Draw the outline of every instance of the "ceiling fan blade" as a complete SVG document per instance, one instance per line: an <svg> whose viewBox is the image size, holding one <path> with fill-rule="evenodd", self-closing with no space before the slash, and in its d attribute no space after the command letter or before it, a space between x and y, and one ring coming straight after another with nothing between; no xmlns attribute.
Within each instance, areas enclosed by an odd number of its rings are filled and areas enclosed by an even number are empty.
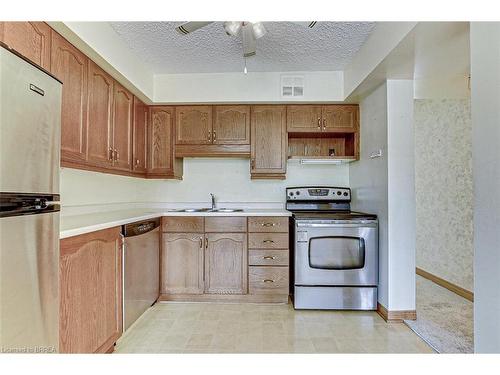
<svg viewBox="0 0 500 375"><path fill-rule="evenodd" d="M248 23L245 23L242 28L243 53L244 57L248 57L253 56L256 54L256 40L253 33L252 29L252 25Z"/></svg>
<svg viewBox="0 0 500 375"><path fill-rule="evenodd" d="M187 22L183 24L176 27L176 31L184 35L191 33L195 31L212 23L214 22L212 21L208 22Z"/></svg>
<svg viewBox="0 0 500 375"><path fill-rule="evenodd" d="M292 22L295 24L309 28L312 28L316 26L317 22L317 21L303 21L298 22Z"/></svg>

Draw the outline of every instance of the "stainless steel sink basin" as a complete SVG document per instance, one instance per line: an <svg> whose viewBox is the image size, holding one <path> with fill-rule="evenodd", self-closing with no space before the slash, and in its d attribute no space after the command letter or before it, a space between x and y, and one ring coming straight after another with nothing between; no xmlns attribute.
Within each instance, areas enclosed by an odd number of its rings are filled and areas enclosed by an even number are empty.
<svg viewBox="0 0 500 375"><path fill-rule="evenodd" d="M209 208L187 208L185 209L179 209L173 211L175 212L206 212L212 210Z"/></svg>
<svg viewBox="0 0 500 375"><path fill-rule="evenodd" d="M210 212L220 212L224 213L237 212L242 212L243 210L244 209L240 209L222 208L218 208L214 209L211 209L207 211Z"/></svg>
<svg viewBox="0 0 500 375"><path fill-rule="evenodd" d="M186 208L184 209L179 209L171 210L171 212L184 212L188 213L205 212L211 212L218 213L216 212L222 213L241 212L244 210L242 209L234 208L236 209L228 208L217 208L213 209L209 208Z"/></svg>

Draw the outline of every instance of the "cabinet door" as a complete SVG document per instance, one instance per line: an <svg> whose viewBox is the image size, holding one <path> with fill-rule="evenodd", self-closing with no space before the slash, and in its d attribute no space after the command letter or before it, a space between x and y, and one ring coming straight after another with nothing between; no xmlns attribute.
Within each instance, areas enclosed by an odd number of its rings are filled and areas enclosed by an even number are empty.
<svg viewBox="0 0 500 375"><path fill-rule="evenodd" d="M65 353L83 353L104 352L109 350L120 336L122 331L122 260L120 228L118 227L72 237L61 240L60 253L60 352Z"/></svg>
<svg viewBox="0 0 500 375"><path fill-rule="evenodd" d="M205 293L212 294L247 294L248 262L246 234L240 233L212 233L206 234L205 265Z"/></svg>
<svg viewBox="0 0 500 375"><path fill-rule="evenodd" d="M148 107L134 96L134 109L133 132L133 171L140 173L146 173L147 147L147 135Z"/></svg>
<svg viewBox="0 0 500 375"><path fill-rule="evenodd" d="M133 99L133 95L121 85L114 81L113 112L113 139L114 161L114 168L124 170L132 170L132 133Z"/></svg>
<svg viewBox="0 0 500 375"><path fill-rule="evenodd" d="M214 110L214 118L212 138L214 144L230 144L246 145L250 144L250 106L227 105L229 106L216 106Z"/></svg>
<svg viewBox="0 0 500 375"><path fill-rule="evenodd" d="M87 142L87 159L90 164L103 167L112 167L113 159L112 136L112 120L111 116L112 112L113 96L113 79L89 59L88 90L88 98L87 131L88 135Z"/></svg>
<svg viewBox="0 0 500 375"><path fill-rule="evenodd" d="M288 105L287 108L287 132L321 132L322 124L322 107L313 105Z"/></svg>
<svg viewBox="0 0 500 375"><path fill-rule="evenodd" d="M0 22L0 40L10 47L18 52L25 57L50 72L50 56L51 52L50 43L50 37L51 29L45 22Z"/></svg>
<svg viewBox="0 0 500 375"><path fill-rule="evenodd" d="M87 126L86 112L87 108L87 88L88 58L56 32L52 32L51 47L51 70L53 74L63 82L62 92L61 125L61 160L72 162L84 162L86 158Z"/></svg>
<svg viewBox="0 0 500 375"><path fill-rule="evenodd" d="M173 143L174 107L154 106L150 108L150 119L148 127L148 149L149 153L148 174L161 175L171 175L173 172Z"/></svg>
<svg viewBox="0 0 500 375"><path fill-rule="evenodd" d="M329 105L323 106L322 113L323 119L322 130L325 132L353 132L357 129L358 119L358 115L359 107L356 105Z"/></svg>
<svg viewBox="0 0 500 375"><path fill-rule="evenodd" d="M286 169L287 145L286 120L286 107L281 105L264 105L262 106L252 106L251 111L251 170L252 178L285 178Z"/></svg>
<svg viewBox="0 0 500 375"><path fill-rule="evenodd" d="M212 106L181 106L176 108L176 144L212 144Z"/></svg>
<svg viewBox="0 0 500 375"><path fill-rule="evenodd" d="M204 258L203 245L204 237L203 233L163 233L163 241L161 263L161 294L203 294L204 288Z"/></svg>

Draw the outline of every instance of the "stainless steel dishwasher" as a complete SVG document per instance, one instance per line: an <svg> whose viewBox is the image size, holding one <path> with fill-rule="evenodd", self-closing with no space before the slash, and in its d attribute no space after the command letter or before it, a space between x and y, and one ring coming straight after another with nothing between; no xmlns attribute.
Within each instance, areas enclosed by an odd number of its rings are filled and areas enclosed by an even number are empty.
<svg viewBox="0 0 500 375"><path fill-rule="evenodd" d="M123 331L129 328L131 324L137 320L151 305L155 303L159 296L159 263L160 241L160 218L132 223L122 226L122 233L124 237L123 256Z"/></svg>

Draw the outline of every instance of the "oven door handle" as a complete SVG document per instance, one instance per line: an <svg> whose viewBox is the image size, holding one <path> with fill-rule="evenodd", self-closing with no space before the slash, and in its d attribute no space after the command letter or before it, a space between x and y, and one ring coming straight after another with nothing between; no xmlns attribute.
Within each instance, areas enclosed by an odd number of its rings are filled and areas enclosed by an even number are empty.
<svg viewBox="0 0 500 375"><path fill-rule="evenodd" d="M330 224L322 223L296 223L297 227L304 228L375 228L377 227L377 223L370 222L358 223L354 223L350 222L352 223L328 223Z"/></svg>

